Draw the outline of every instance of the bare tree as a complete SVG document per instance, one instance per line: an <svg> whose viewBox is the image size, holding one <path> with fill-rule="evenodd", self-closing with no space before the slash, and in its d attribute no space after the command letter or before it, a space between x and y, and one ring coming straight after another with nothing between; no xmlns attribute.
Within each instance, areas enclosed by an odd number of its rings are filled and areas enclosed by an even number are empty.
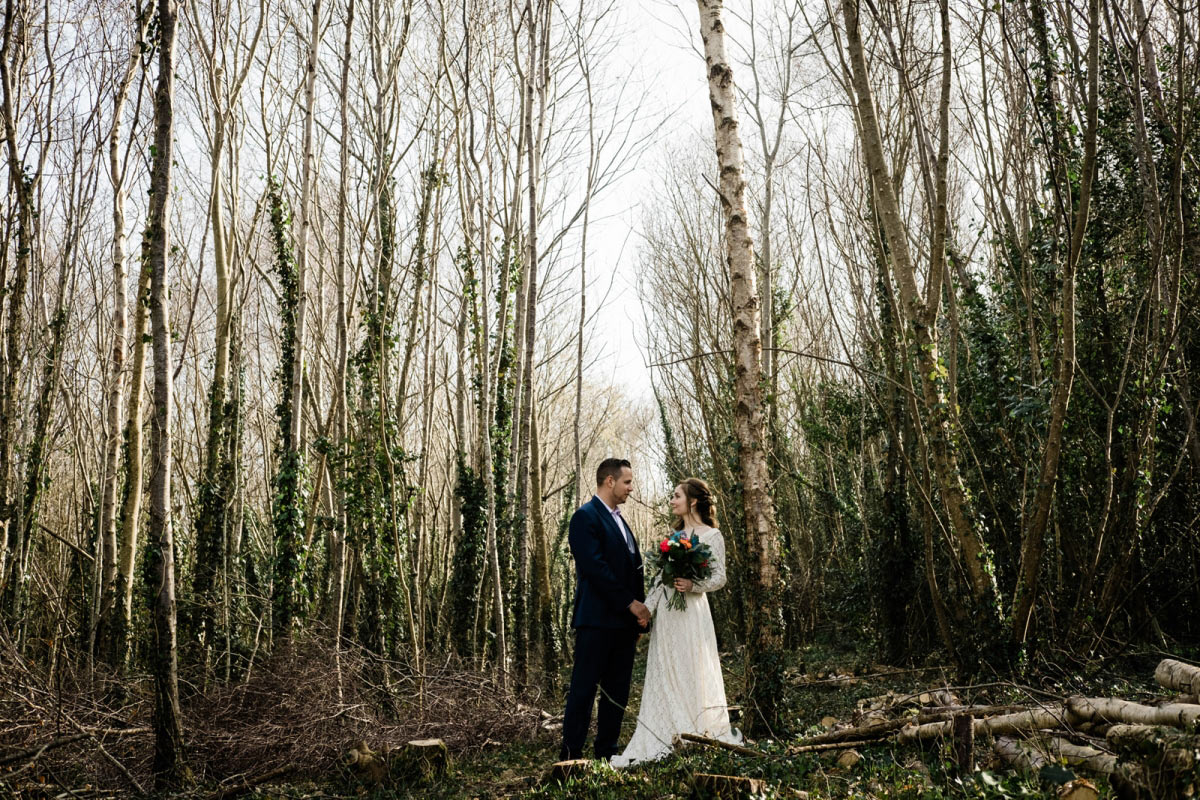
<svg viewBox="0 0 1200 800"><path fill-rule="evenodd" d="M767 459L762 379L760 310L753 247L746 208L743 151L738 129L732 69L727 59L721 0L698 0L701 37L704 45L718 165L718 191L725 223L724 238L733 314L735 420L742 485L742 505L751 560L751 594L756 598L747 651L747 692L758 716L754 725L776 726L782 676L780 610L782 595L778 566L779 546Z"/></svg>

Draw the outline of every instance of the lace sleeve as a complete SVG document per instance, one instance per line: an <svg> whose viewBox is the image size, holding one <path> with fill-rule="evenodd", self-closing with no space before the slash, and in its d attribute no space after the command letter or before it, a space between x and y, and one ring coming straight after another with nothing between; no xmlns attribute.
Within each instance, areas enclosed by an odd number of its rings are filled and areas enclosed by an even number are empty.
<svg viewBox="0 0 1200 800"><path fill-rule="evenodd" d="M726 572L726 566L725 549L723 537L719 530L715 529L704 537L704 543L708 545L712 551L711 563L712 573L706 580L693 582L693 592L709 592L717 590L725 586L727 581Z"/></svg>

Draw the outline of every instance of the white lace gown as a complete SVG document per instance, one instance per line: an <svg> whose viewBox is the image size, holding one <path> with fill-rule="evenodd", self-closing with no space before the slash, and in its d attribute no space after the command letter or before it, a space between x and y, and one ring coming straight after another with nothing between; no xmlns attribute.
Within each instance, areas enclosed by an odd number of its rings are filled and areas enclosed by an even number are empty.
<svg viewBox="0 0 1200 800"><path fill-rule="evenodd" d="M734 743L741 742L741 734L731 729L721 666L707 593L721 588L726 584L725 546L720 531L713 528L696 528L695 534L712 549L712 574L704 582L696 582L692 592L686 593L686 611L667 608L668 592L674 593L674 587L654 586L646 602L654 614L641 705L634 734L623 752L612 760L612 765L618 767L659 759L671 752L675 737L682 733L693 733Z"/></svg>

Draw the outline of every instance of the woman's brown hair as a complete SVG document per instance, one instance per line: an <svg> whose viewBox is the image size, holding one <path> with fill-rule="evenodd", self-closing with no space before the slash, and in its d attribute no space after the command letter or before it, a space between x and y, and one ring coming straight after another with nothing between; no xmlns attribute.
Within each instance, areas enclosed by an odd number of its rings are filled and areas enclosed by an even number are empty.
<svg viewBox="0 0 1200 800"><path fill-rule="evenodd" d="M704 480L693 477L688 477L680 481L679 485L688 499L694 503L694 511L704 524L712 528L717 528L716 509L716 500L709 486ZM681 530L685 526L681 517L675 524L675 530Z"/></svg>

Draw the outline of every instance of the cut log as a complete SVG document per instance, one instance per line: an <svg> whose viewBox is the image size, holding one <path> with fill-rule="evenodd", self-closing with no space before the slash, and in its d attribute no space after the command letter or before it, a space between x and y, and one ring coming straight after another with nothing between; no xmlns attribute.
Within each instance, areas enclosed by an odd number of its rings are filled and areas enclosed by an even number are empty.
<svg viewBox="0 0 1200 800"><path fill-rule="evenodd" d="M1051 763L1050 758L1045 754L1027 746L1026 742L1010 737L1003 736L996 739L993 746L994 752L1004 761L1020 772L1034 772Z"/></svg>
<svg viewBox="0 0 1200 800"><path fill-rule="evenodd" d="M1053 753L1059 756L1070 765L1084 768L1092 772L1108 775L1112 774L1116 771L1118 759L1116 755L1104 751L1098 748L1084 745L1077 745L1060 737L1053 737L1046 742Z"/></svg>
<svg viewBox="0 0 1200 800"><path fill-rule="evenodd" d="M995 717L973 720L974 735L988 734L999 736L1021 731L1061 727L1064 717L1063 707L1059 706L1048 706ZM905 727L900 731L899 738L901 742L927 741L952 735L952 720L943 721Z"/></svg>
<svg viewBox="0 0 1200 800"><path fill-rule="evenodd" d="M1155 672L1155 678L1158 683L1165 688L1172 689L1193 697L1200 695L1200 667L1193 666L1173 659L1164 659L1158 665Z"/></svg>
<svg viewBox="0 0 1200 800"><path fill-rule="evenodd" d="M764 795L767 786L763 780L754 778L698 773L693 775L692 781L693 799L698 800L730 800Z"/></svg>
<svg viewBox="0 0 1200 800"><path fill-rule="evenodd" d="M1048 765L1062 762L1103 774L1110 775L1117 770L1117 756L1094 747L1075 744L1061 737L1051 737L1046 739L1021 741L1010 737L999 737L994 744L994 751L1005 761L1021 772L1035 772Z"/></svg>
<svg viewBox="0 0 1200 800"><path fill-rule="evenodd" d="M1200 705L1175 703L1157 707L1111 698L1094 698L1072 697L1066 703L1070 723L1099 722L1151 725L1166 725L1179 728L1186 728L1200 723Z"/></svg>
<svg viewBox="0 0 1200 800"><path fill-rule="evenodd" d="M1099 792L1095 785L1086 779L1080 778L1068 782L1061 787L1058 792L1058 796L1059 800L1098 800L1099 796Z"/></svg>
<svg viewBox="0 0 1200 800"><path fill-rule="evenodd" d="M1109 727L1105 737L1107 742L1114 750L1136 754L1145 754L1157 751L1170 739L1181 735L1177 729L1167 727L1148 725L1118 724Z"/></svg>
<svg viewBox="0 0 1200 800"><path fill-rule="evenodd" d="M837 758L835 763L839 768L846 769L851 769L863 760L863 756L856 750L850 749L841 753Z"/></svg>
<svg viewBox="0 0 1200 800"><path fill-rule="evenodd" d="M551 766L544 782L550 784L563 784L572 778L577 778L589 771L592 763L587 759L575 759L556 762Z"/></svg>
<svg viewBox="0 0 1200 800"><path fill-rule="evenodd" d="M787 751L789 755L794 755L809 752L822 752L835 751L867 746L877 743L877 740L860 740L858 741L847 741L824 743L813 745L802 745L789 747Z"/></svg>
<svg viewBox="0 0 1200 800"><path fill-rule="evenodd" d="M865 725L818 734L801 741L799 745L804 746L817 745L854 740L869 740L877 738L884 738L910 725L915 726L949 719L959 714L968 714L974 717L1013 713L1027 709L1025 706L1002 705L988 705L984 706L962 706L952 707L933 712L927 712L916 716Z"/></svg>

